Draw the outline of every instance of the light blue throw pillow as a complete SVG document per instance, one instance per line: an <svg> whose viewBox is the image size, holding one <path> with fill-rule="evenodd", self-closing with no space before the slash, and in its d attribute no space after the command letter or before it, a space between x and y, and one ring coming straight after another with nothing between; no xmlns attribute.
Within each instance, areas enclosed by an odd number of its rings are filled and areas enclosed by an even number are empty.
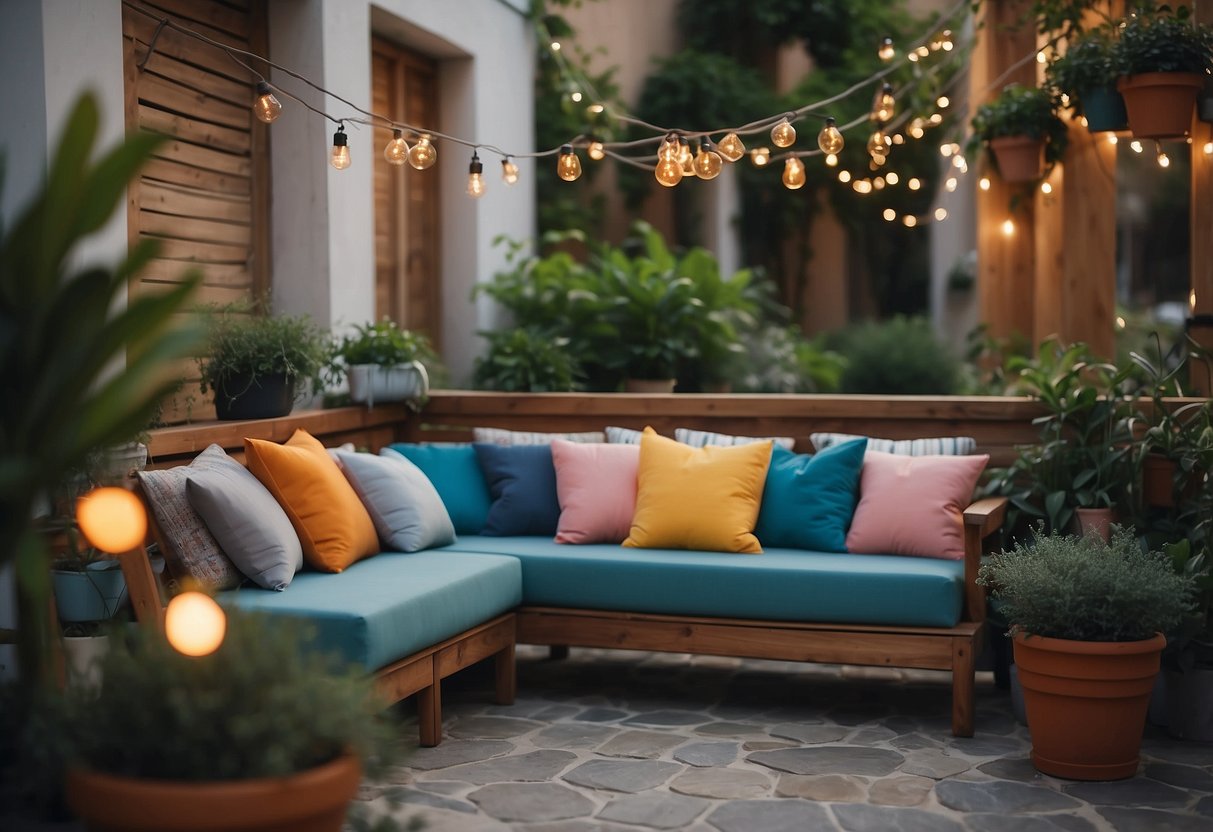
<svg viewBox="0 0 1213 832"><path fill-rule="evenodd" d="M458 534L479 534L484 528L491 501L489 489L473 448L470 444L460 445L423 445L396 443L389 447L409 460L423 472L437 490Z"/></svg>
<svg viewBox="0 0 1213 832"><path fill-rule="evenodd" d="M764 548L796 548L824 552L846 552L846 536L858 499L858 487L867 440L860 438L835 445L815 455L799 455L778 446L774 447L755 533Z"/></svg>
<svg viewBox="0 0 1213 832"><path fill-rule="evenodd" d="M454 543L456 536L454 528L440 495L423 472L401 454L385 447L379 456L343 451L335 452L343 471L369 513L380 539L389 551L413 552Z"/></svg>

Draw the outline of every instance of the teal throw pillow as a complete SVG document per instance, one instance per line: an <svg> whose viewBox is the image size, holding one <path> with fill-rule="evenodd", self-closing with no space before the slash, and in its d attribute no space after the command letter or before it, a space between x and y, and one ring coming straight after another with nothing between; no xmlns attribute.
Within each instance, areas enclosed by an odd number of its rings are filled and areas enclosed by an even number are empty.
<svg viewBox="0 0 1213 832"><path fill-rule="evenodd" d="M846 552L846 536L858 499L858 487L867 440L862 438L835 445L815 455L799 455L778 446L774 447L755 533L764 548L796 548L824 552Z"/></svg>
<svg viewBox="0 0 1213 832"><path fill-rule="evenodd" d="M530 445L502 446L475 442L474 448L493 500L482 533L487 536L541 535L551 537L556 533L560 515L551 445Z"/></svg>
<svg viewBox="0 0 1213 832"><path fill-rule="evenodd" d="M437 491L458 534L479 534L484 528L491 501L489 490L474 450L470 444L458 445L423 445L396 443L388 446L421 469Z"/></svg>

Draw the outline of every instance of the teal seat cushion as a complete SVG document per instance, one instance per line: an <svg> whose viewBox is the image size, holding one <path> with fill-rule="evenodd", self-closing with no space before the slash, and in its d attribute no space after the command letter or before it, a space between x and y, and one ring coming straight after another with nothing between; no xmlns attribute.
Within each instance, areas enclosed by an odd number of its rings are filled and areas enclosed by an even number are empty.
<svg viewBox="0 0 1213 832"><path fill-rule="evenodd" d="M257 588L232 590L216 596L223 606L286 616L306 622L315 631L314 649L336 653L345 661L371 671L454 636L517 606L521 599L521 574L519 558L486 554L456 558L443 549L409 553L382 553L357 562L340 573L298 572L287 589L278 593Z"/></svg>
<svg viewBox="0 0 1213 832"><path fill-rule="evenodd" d="M626 548L611 544L560 545L547 538L462 536L454 545L436 552L498 553L516 556L522 564L523 603L532 605L763 620L950 627L959 622L963 601L963 561L915 557L826 553L789 549L769 549L759 555Z"/></svg>

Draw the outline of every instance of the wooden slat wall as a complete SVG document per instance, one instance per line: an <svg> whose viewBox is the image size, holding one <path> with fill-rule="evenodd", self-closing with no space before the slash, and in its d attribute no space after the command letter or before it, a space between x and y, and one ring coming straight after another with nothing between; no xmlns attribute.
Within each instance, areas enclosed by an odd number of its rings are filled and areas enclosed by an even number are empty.
<svg viewBox="0 0 1213 832"><path fill-rule="evenodd" d="M128 129L165 133L173 139L161 147L128 192L128 228L131 245L149 237L160 241L160 255L128 287L132 296L165 291L178 283L189 268L202 272L203 284L196 298L202 304L264 299L270 283L268 127L252 117L251 109L256 79L219 49L169 29L163 30L143 68L139 69L158 25L155 19L123 5L123 23ZM261 54L267 53L265 0L144 0L139 4L155 17L167 17L222 44ZM182 366L187 387L166 407L165 422L214 417L212 405L198 393L196 368L191 362Z"/></svg>
<svg viewBox="0 0 1213 832"><path fill-rule="evenodd" d="M377 127L374 132L375 246L376 268L376 317L390 317L403 327L427 333L437 347L441 347L441 290L439 260L439 182L436 170L418 171L408 166L399 167L388 164L380 153L393 134L387 128ZM404 124L438 125L437 68L435 62L377 36L372 39L372 109ZM453 146L439 151L456 150Z"/></svg>

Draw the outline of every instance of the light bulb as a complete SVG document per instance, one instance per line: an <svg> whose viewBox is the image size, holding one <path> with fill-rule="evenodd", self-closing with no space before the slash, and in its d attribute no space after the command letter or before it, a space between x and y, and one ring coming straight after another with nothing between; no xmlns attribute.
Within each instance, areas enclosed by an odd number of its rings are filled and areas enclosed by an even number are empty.
<svg viewBox="0 0 1213 832"><path fill-rule="evenodd" d="M1133 140L1130 144L1130 147L1134 152L1139 154L1143 152L1143 146L1141 142L1137 140Z"/></svg>
<svg viewBox="0 0 1213 832"><path fill-rule="evenodd" d="M905 226L911 228L917 226L917 218L913 215L907 215L903 217L903 222Z"/></svg>
<svg viewBox="0 0 1213 832"><path fill-rule="evenodd" d="M835 118L826 118L823 127L818 136L818 145L821 151L828 155L840 153L845 144L844 137L837 127Z"/></svg>
<svg viewBox="0 0 1213 832"><path fill-rule="evenodd" d="M597 139L592 139L589 144L587 150L587 154L589 158L595 161L601 161L605 156L605 149L603 143Z"/></svg>
<svg viewBox="0 0 1213 832"><path fill-rule="evenodd" d="M266 81L259 81L256 87L256 96L253 106L253 111L256 117L261 121L268 124L274 122L282 112L282 105L274 95L272 89Z"/></svg>
<svg viewBox="0 0 1213 832"><path fill-rule="evenodd" d="M937 112L931 115L928 120L930 124L935 125L942 123L943 118L941 114Z"/></svg>
<svg viewBox="0 0 1213 832"><path fill-rule="evenodd" d="M485 185L483 177L483 166L475 149L469 167L469 174L466 192L469 197L476 198L483 196L485 189Z"/></svg>
<svg viewBox="0 0 1213 832"><path fill-rule="evenodd" d="M800 159L794 156L787 159L785 163L785 168L782 177L783 184L790 190L796 190L804 186L806 179L804 166Z"/></svg>
<svg viewBox="0 0 1213 832"><path fill-rule="evenodd" d="M893 117L895 110L895 103L892 84L885 82L877 91L874 97L870 117L874 123L882 125L888 123Z"/></svg>
<svg viewBox="0 0 1213 832"><path fill-rule="evenodd" d="M883 157L887 155L889 146L887 142L887 138L882 131L878 130L870 135L867 145L867 151L874 157Z"/></svg>
<svg viewBox="0 0 1213 832"><path fill-rule="evenodd" d="M560 178L565 181L575 181L581 176L581 164L579 158L575 153L571 145L567 144L561 147L557 168L557 172Z"/></svg>
<svg viewBox="0 0 1213 832"><path fill-rule="evenodd" d="M953 155L952 160L952 166L962 170L967 169L967 161L963 155Z"/></svg>
<svg viewBox="0 0 1213 832"><path fill-rule="evenodd" d="M706 137L701 143L699 151L694 160L694 169L697 176L702 179L709 180L716 178L720 173L724 162Z"/></svg>
<svg viewBox="0 0 1213 832"><path fill-rule="evenodd" d="M887 160L887 156L875 155L870 158L869 167L874 171L879 169L885 165Z"/></svg>
<svg viewBox="0 0 1213 832"><path fill-rule="evenodd" d="M916 54L920 57L928 57L930 49L926 46L920 46L915 50Z"/></svg>
<svg viewBox="0 0 1213 832"><path fill-rule="evenodd" d="M1040 190L1042 194L1047 195L1051 194L1053 190L1052 184L1046 181L1041 183Z"/></svg>
<svg viewBox="0 0 1213 832"><path fill-rule="evenodd" d="M519 170L509 157L502 159L502 180L507 185L512 185L517 183L519 176Z"/></svg>
<svg viewBox="0 0 1213 832"><path fill-rule="evenodd" d="M384 157L389 164L400 166L404 165L408 160L409 147L400 129L394 129L393 134L393 138L389 141L384 150Z"/></svg>
<svg viewBox="0 0 1213 832"><path fill-rule="evenodd" d="M351 158L349 153L347 136L343 129L343 125L339 124L338 128L333 137L333 144L330 157L330 163L332 167L338 170L343 170L349 167L351 163Z"/></svg>
<svg viewBox="0 0 1213 832"><path fill-rule="evenodd" d="M429 134L422 134L409 152L409 164L417 170L424 170L433 166L437 158L436 150L432 144Z"/></svg>
<svg viewBox="0 0 1213 832"><path fill-rule="evenodd" d="M894 185L898 184L899 180L899 176L896 172L890 171L885 177L889 185Z"/></svg>
<svg viewBox="0 0 1213 832"><path fill-rule="evenodd" d="M1002 234L1006 237L1010 237L1014 235L1015 231L1015 223L1009 218L1002 223L1001 228Z"/></svg>
<svg viewBox="0 0 1213 832"><path fill-rule="evenodd" d="M873 188L872 181L865 179L853 181L852 185L853 189L858 193L866 195L872 192Z"/></svg>
<svg viewBox="0 0 1213 832"><path fill-rule="evenodd" d="M939 151L941 155L946 158L951 156L953 151L951 143L947 143L940 146Z"/></svg>
<svg viewBox="0 0 1213 832"><path fill-rule="evenodd" d="M1204 143L1202 150L1205 155L1213 155L1213 141L1209 141Z"/></svg>
<svg viewBox="0 0 1213 832"><path fill-rule="evenodd" d="M892 37L884 37L882 40L878 49L878 56L881 61L888 62L892 60L895 56L896 52Z"/></svg>
<svg viewBox="0 0 1213 832"><path fill-rule="evenodd" d="M919 190L922 186L921 180L917 177L913 177L907 181L907 186L909 190L915 191Z"/></svg>
<svg viewBox="0 0 1213 832"><path fill-rule="evenodd" d="M570 96L572 102L576 103L580 103L583 97L582 93L578 91L573 91Z"/></svg>
<svg viewBox="0 0 1213 832"><path fill-rule="evenodd" d="M224 611L211 597L196 591L188 591L175 596L169 603L165 611L165 635L170 645L185 656L198 657L212 654L222 643L226 630L226 617Z"/></svg>
<svg viewBox="0 0 1213 832"><path fill-rule="evenodd" d="M1170 166L1170 160L1168 155L1164 151L1160 142L1156 141L1156 160L1159 167L1166 168Z"/></svg>
<svg viewBox="0 0 1213 832"><path fill-rule="evenodd" d="M946 218L948 214L945 208L940 207L935 210L934 215L936 221L942 221Z"/></svg>
<svg viewBox="0 0 1213 832"><path fill-rule="evenodd" d="M757 167L763 167L769 162L770 156L770 150L765 147L759 147L751 150L750 155L753 165Z"/></svg>
<svg viewBox="0 0 1213 832"><path fill-rule="evenodd" d="M872 184L876 190L882 190L886 185L885 178L878 176L873 179Z"/></svg>
<svg viewBox="0 0 1213 832"><path fill-rule="evenodd" d="M1108 143L1114 146L1118 144L1118 137L1114 133L1108 132ZM1210 143L1206 146L1213 147L1213 143ZM1207 152L1213 152L1212 150Z"/></svg>
<svg viewBox="0 0 1213 832"><path fill-rule="evenodd" d="M851 173L845 169L839 172L838 177L839 182L844 184L850 182L852 178Z"/></svg>
<svg viewBox="0 0 1213 832"><path fill-rule="evenodd" d="M696 173L694 166L694 154L690 147L689 141L684 137L680 137L679 144L679 154L677 160L681 167L682 171L684 177L694 177Z"/></svg>
<svg viewBox="0 0 1213 832"><path fill-rule="evenodd" d="M666 136L659 148L658 154L659 160L666 161L678 161L679 149L678 137L672 133Z"/></svg>
<svg viewBox="0 0 1213 832"><path fill-rule="evenodd" d="M941 46L944 51L951 51L954 47L952 30L946 28L941 34Z"/></svg>
<svg viewBox="0 0 1213 832"><path fill-rule="evenodd" d="M949 192L954 192L956 189L958 184L958 180L954 177L949 177L945 182L945 189Z"/></svg>
<svg viewBox="0 0 1213 832"><path fill-rule="evenodd" d="M950 104L950 99L946 95L942 95L938 97L936 104L941 109L946 109Z"/></svg>
<svg viewBox="0 0 1213 832"><path fill-rule="evenodd" d="M772 143L778 147L788 147L795 143L796 137L796 130L786 117L771 129L770 135Z"/></svg>
<svg viewBox="0 0 1213 832"><path fill-rule="evenodd" d="M982 176L978 182L979 188L983 191L989 191L991 184L991 180L987 177Z"/></svg>
<svg viewBox="0 0 1213 832"><path fill-rule="evenodd" d="M838 162L838 155L831 153L826 155L824 160L826 165L832 167L837 166Z"/></svg>
<svg viewBox="0 0 1213 832"><path fill-rule="evenodd" d="M744 145L735 132L730 132L721 140L717 146L718 151L723 159L732 162L739 160L746 152Z"/></svg>
<svg viewBox="0 0 1213 832"><path fill-rule="evenodd" d="M591 115L597 115L602 114L605 110L605 106L599 103L589 105L586 109L587 113Z"/></svg>
<svg viewBox="0 0 1213 832"><path fill-rule="evenodd" d="M883 218L887 221L894 221L896 218L896 212L891 208L885 208L882 214Z"/></svg>
<svg viewBox="0 0 1213 832"><path fill-rule="evenodd" d="M891 138L892 144L897 145L902 145L905 141L904 136L900 133L895 133Z"/></svg>
<svg viewBox="0 0 1213 832"><path fill-rule="evenodd" d="M140 499L127 489L118 487L104 487L95 489L77 500L76 517L79 528L91 545L97 549L110 554L121 554L132 550L141 545L146 537L147 529L146 512Z"/></svg>
<svg viewBox="0 0 1213 832"><path fill-rule="evenodd" d="M654 173L655 177L660 184L666 187L672 187L678 184L683 178L682 168L676 159L660 159L656 167Z"/></svg>

